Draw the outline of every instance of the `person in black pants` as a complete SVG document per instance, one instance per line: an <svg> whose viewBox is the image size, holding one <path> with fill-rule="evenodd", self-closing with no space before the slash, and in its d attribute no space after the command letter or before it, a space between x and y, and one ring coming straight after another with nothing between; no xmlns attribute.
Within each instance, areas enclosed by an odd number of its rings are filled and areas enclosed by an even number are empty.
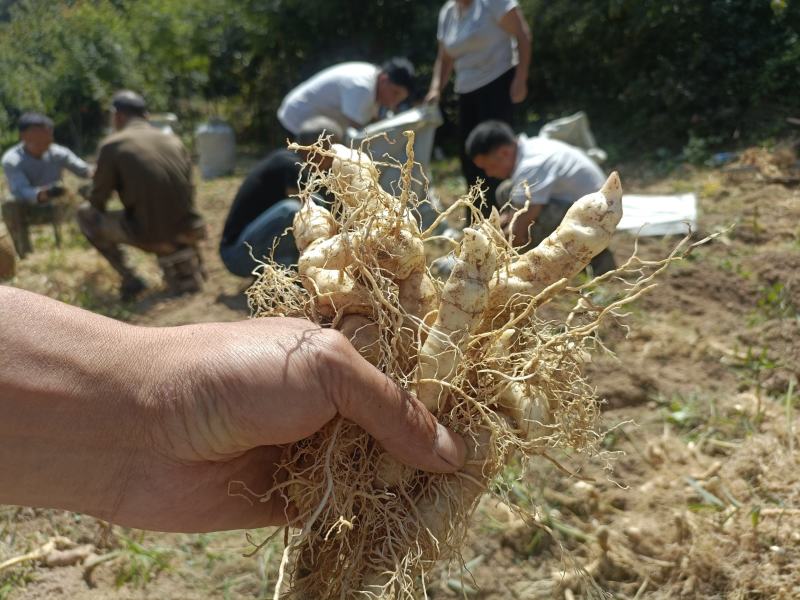
<svg viewBox="0 0 800 600"><path fill-rule="evenodd" d="M219 248L220 256L225 266L231 273L243 277L249 276L257 265L255 259L260 259L270 254L275 262L288 267L296 263L299 256L292 233L285 230L293 225L294 216L300 208L300 201L289 196L297 193L304 155L285 149L277 149L269 154L253 168L241 185L234 199L225 223ZM320 135L331 136L332 144L341 139L342 132L338 124L324 117L318 117L305 122L295 141L302 145L310 145L317 141Z"/></svg>
<svg viewBox="0 0 800 600"><path fill-rule="evenodd" d="M468 186L472 186L480 179L484 180L487 191L486 196L486 201L480 209L487 218L491 213L491 208L497 204L496 195L496 190L501 180L489 176L472 161L466 154L464 150L469 133L478 125L486 120L496 120L511 124L513 119L513 106L508 91L510 85L513 80L515 70L511 69L490 83L470 93L461 94L459 98L459 142L461 151L460 158L462 171Z"/></svg>
<svg viewBox="0 0 800 600"><path fill-rule="evenodd" d="M487 201L482 210L487 217L495 203L494 192L500 180L490 178L470 160L463 151L467 135L480 123L490 119L500 120L512 125L513 104L522 102L527 94L527 81L531 52L531 38L530 31L516 0L448 0L440 10L437 33L438 52L426 101L438 102L452 72L455 71L455 90L459 97L459 122L462 172L470 187L482 177L488 190Z"/></svg>

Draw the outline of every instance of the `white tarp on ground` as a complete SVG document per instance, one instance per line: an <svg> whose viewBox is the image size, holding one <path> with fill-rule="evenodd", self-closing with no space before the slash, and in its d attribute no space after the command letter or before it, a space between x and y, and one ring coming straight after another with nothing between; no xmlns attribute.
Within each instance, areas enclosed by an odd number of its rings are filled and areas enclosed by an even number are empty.
<svg viewBox="0 0 800 600"><path fill-rule="evenodd" d="M660 236L678 234L687 234L689 225L693 231L697 229L697 199L694 193L676 195L644 195L626 194L622 198L623 216L617 228L641 236Z"/></svg>

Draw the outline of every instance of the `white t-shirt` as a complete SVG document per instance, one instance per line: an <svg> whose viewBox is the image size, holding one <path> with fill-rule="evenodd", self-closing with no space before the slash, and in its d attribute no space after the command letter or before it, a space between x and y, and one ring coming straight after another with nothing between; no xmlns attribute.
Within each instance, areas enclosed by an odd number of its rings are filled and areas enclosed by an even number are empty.
<svg viewBox="0 0 800 600"><path fill-rule="evenodd" d="M322 116L329 117L341 125L343 129L351 125L350 120L363 126L370 122L376 115L379 107L376 97L376 86L380 68L372 64L363 62L346 62L325 69L291 90L284 99L278 111L278 119L285 128L294 134L298 133L303 122L313 117Z"/></svg>
<svg viewBox="0 0 800 600"><path fill-rule="evenodd" d="M472 0L472 4L462 11L455 0L448 0L440 10L438 23L437 38L449 56L454 59L455 82L454 90L458 93L469 93L493 81L518 63L516 40L500 27L499 20L518 5L517 0Z"/></svg>
<svg viewBox="0 0 800 600"><path fill-rule="evenodd" d="M580 149L556 140L538 137L529 138L521 134L518 139L516 164L511 176L512 183L511 202L514 206L522 207L527 199L526 184L532 204L546 204L553 198L572 203L585 195L598 191L605 182L605 176L598 166Z"/></svg>

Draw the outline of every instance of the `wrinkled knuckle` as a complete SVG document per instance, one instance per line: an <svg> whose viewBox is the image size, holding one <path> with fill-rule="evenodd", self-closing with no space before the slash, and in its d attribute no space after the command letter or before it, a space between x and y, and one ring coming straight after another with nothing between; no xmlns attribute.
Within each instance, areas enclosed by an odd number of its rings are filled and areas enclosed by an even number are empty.
<svg viewBox="0 0 800 600"><path fill-rule="evenodd" d="M345 393L346 384L353 367L354 360L358 358L353 347L344 335L334 329L326 329L321 331L318 340L316 361L319 369L320 379L325 388L325 392L341 414L346 416L350 412L349 407L351 400L351 394Z"/></svg>
<svg viewBox="0 0 800 600"><path fill-rule="evenodd" d="M322 329L318 342L318 351L324 366L328 366L335 367L350 359L351 355L354 350L348 339L340 332L334 329Z"/></svg>

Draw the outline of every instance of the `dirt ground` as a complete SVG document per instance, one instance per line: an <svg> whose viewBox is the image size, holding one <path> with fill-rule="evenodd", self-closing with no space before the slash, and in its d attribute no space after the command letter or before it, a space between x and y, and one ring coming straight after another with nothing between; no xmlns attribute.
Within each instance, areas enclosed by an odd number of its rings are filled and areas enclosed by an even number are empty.
<svg viewBox="0 0 800 600"><path fill-rule="evenodd" d="M434 572L428 583L429 598L532 599L602 597L637 599L694 598L771 599L800 598L800 483L797 478L800 351L800 186L786 152L754 149L725 170L679 166L667 173L637 165L619 166L625 190L640 193L696 192L700 205L699 236L736 226L669 268L656 289L630 307L626 328L608 327L601 332L604 343L614 354L596 355L587 373L605 402L604 426L610 430L602 446L614 459L612 472L604 460L585 460L577 474L566 474L545 460L531 466L512 487L513 501L535 513L535 519L521 520L502 502L488 497L478 509L464 555L466 565ZM250 558L243 555L251 546L242 531L200 535L168 535L111 527L92 518L59 511L0 506L0 561L35 549L57 534L91 547L104 561L89 569L84 565L50 568L31 560L0 573L0 599L271 598L281 549L278 539ZM134 260L153 289L137 303L121 307L116 300L113 273L81 238L73 224L66 227L64 246L56 250L46 229L37 234L35 254L21 263L15 285L135 323L158 326L247 318L247 307L242 292L249 282L225 273L214 247L241 175L199 184L199 203L214 233L205 251L211 279L203 294L173 299L162 293L155 260L137 253ZM640 255L654 260L668 255L678 239L640 239ZM622 234L612 244L618 259L630 254L635 240ZM446 196L459 188L441 172L438 180ZM260 542L271 532L250 532ZM509 466L510 481L519 473Z"/></svg>

